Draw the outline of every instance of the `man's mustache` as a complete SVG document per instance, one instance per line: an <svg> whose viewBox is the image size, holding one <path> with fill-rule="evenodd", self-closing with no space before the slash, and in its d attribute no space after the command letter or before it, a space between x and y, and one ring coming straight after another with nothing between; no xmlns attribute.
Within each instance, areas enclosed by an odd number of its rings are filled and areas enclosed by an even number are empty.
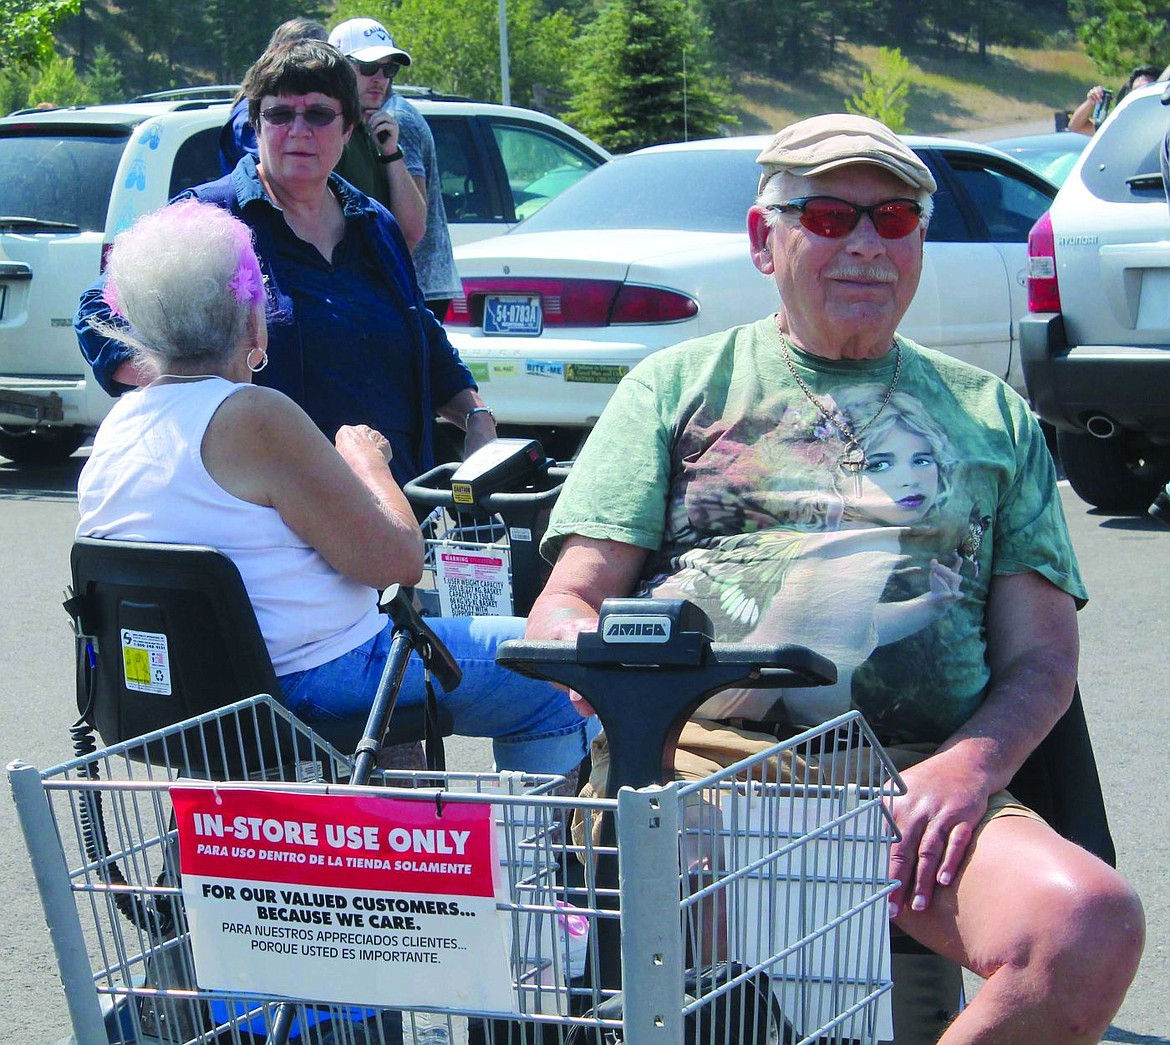
<svg viewBox="0 0 1170 1045"><path fill-rule="evenodd" d="M840 267L824 274L826 278L872 282L894 283L897 279L897 272L883 267L852 265Z"/></svg>

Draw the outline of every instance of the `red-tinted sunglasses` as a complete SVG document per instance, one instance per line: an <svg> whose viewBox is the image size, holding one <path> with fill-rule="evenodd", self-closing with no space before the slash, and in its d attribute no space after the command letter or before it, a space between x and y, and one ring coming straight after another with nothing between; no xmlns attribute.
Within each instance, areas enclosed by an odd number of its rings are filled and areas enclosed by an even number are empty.
<svg viewBox="0 0 1170 1045"><path fill-rule="evenodd" d="M894 199L868 206L862 206L832 196L809 196L768 207L781 213L798 212L802 226L817 235L829 238L841 238L851 232L857 225L864 214L869 216L878 235L885 239L899 239L907 236L920 226L922 207L918 202L908 199Z"/></svg>

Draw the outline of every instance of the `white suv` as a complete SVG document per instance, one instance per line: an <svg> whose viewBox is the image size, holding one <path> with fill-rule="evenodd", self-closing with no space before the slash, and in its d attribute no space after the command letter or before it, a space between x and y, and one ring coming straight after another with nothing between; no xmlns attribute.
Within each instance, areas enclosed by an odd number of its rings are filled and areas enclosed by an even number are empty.
<svg viewBox="0 0 1170 1045"><path fill-rule="evenodd" d="M20 463L49 463L69 457L100 422L113 402L95 382L78 349L71 323L80 295L98 277L105 252L117 232L187 187L220 177L218 137L229 110L233 89L220 87L176 92L165 100L19 113L0 120L0 455ZM435 137L444 196L453 242L462 243L503 232L609 157L601 147L555 119L531 110L435 97L409 88L402 90L426 117Z"/></svg>
<svg viewBox="0 0 1170 1045"><path fill-rule="evenodd" d="M1029 236L1029 315L1020 322L1021 354L1028 392L1040 417L1056 427L1060 459L1072 487L1083 500L1106 510L1144 510L1170 474L1170 213L1158 157L1170 126L1170 108L1162 103L1163 83L1130 93L1092 138L1048 210Z"/></svg>

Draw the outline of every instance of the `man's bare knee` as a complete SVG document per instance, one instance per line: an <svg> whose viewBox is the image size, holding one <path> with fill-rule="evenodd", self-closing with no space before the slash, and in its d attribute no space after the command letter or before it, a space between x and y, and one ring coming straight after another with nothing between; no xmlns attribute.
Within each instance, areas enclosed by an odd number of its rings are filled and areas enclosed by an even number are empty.
<svg viewBox="0 0 1170 1045"><path fill-rule="evenodd" d="M1055 972L1053 988L1063 994L1070 1018L1085 1026L1104 1028L1119 1008L1137 971L1145 940L1145 921L1141 900L1120 875L1109 870L1088 883L1072 883L1066 891L1066 907L1053 909L1054 920L1064 914L1064 927L1053 926L1053 934L1062 942L1053 955Z"/></svg>

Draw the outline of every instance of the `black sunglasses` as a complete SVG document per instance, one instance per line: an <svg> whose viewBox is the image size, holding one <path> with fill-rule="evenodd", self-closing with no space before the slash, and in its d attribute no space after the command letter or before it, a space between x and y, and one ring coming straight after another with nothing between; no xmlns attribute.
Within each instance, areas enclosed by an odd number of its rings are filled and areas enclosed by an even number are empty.
<svg viewBox="0 0 1170 1045"><path fill-rule="evenodd" d="M303 116L304 122L309 126L315 128L323 128L334 122L342 113L324 105L319 104L306 106L303 110L297 110L293 105L274 105L261 110L260 115L265 122L273 126L284 126L292 124L298 114Z"/></svg>
<svg viewBox="0 0 1170 1045"><path fill-rule="evenodd" d="M380 69L387 79L393 79L402 64L396 59L392 57L374 62L361 61L351 58L350 60L358 71L364 76L374 76Z"/></svg>
<svg viewBox="0 0 1170 1045"><path fill-rule="evenodd" d="M863 215L869 215L878 235L885 239L901 239L913 232L921 223L922 207L918 202L908 199L892 199L868 206L862 206L832 196L810 196L772 205L768 208L782 213L799 212L802 226L817 235L829 238L842 238L855 228Z"/></svg>

